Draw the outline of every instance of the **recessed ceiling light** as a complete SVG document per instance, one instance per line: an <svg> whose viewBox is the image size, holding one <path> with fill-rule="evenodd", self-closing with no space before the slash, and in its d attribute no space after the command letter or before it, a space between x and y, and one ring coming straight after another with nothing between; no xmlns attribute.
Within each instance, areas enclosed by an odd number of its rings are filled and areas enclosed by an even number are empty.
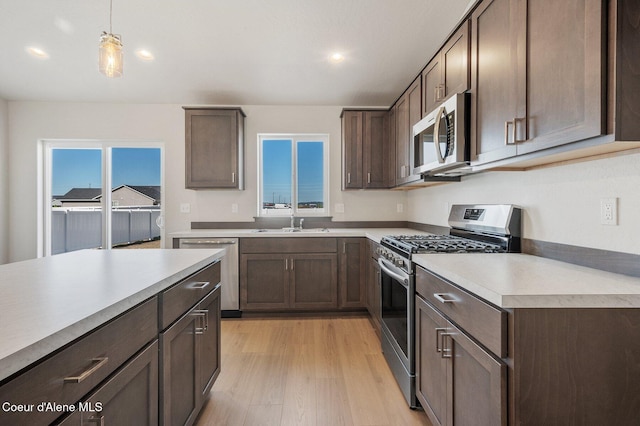
<svg viewBox="0 0 640 426"><path fill-rule="evenodd" d="M336 53L331 54L329 58L330 62L334 63L338 63L342 62L345 58L343 54L338 52L334 52Z"/></svg>
<svg viewBox="0 0 640 426"><path fill-rule="evenodd" d="M26 52L30 54L32 56L41 59L45 59L49 58L49 54L43 50L37 47L31 46L29 46L25 48Z"/></svg>
<svg viewBox="0 0 640 426"><path fill-rule="evenodd" d="M150 61L154 59L154 58L153 54L149 51L145 49L139 49L135 51L136 56L137 56L141 59L146 61Z"/></svg>

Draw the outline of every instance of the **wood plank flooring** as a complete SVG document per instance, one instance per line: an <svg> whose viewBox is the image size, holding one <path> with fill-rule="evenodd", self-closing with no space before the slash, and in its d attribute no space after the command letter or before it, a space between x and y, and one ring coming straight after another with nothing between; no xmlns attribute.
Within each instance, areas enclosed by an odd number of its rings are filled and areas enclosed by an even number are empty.
<svg viewBox="0 0 640 426"><path fill-rule="evenodd" d="M431 425L423 411L409 409L382 355L378 339L367 317L315 318L225 319L221 325L222 365L221 372L197 421L197 426L212 425L303 425L307 426L344 425Z"/></svg>

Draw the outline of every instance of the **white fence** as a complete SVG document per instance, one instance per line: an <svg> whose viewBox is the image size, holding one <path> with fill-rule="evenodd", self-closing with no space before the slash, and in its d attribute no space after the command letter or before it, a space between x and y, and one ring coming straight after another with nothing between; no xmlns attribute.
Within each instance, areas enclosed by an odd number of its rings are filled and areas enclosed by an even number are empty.
<svg viewBox="0 0 640 426"><path fill-rule="evenodd" d="M81 249L102 247L102 210L74 210L52 209L51 226L52 255ZM156 222L160 214L160 210L142 209L112 210L112 245L117 245L152 240L160 237L160 229Z"/></svg>

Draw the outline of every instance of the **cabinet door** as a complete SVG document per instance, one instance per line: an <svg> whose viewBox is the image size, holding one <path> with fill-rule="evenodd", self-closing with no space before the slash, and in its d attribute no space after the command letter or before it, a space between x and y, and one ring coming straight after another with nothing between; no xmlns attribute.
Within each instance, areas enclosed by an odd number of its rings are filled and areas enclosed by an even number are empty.
<svg viewBox="0 0 640 426"><path fill-rule="evenodd" d="M421 77L419 76L407 90L403 96L398 100L396 114L396 121L397 125L396 132L397 135L396 140L396 185L406 184L419 180L421 176L412 174L413 166L413 160L410 148L413 140L413 127L422 117Z"/></svg>
<svg viewBox="0 0 640 426"><path fill-rule="evenodd" d="M362 169L363 165L363 113L362 111L344 111L342 118L343 159L344 163L343 189L361 189L363 186L363 173Z"/></svg>
<svg viewBox="0 0 640 426"><path fill-rule="evenodd" d="M220 302L221 286L209 294L198 306L198 312L205 314L205 328L200 335L199 346L199 361L198 386L200 401L200 405L203 403L212 387L220 371L220 361L221 357L220 346Z"/></svg>
<svg viewBox="0 0 640 426"><path fill-rule="evenodd" d="M450 323L443 342L444 350L451 349L449 360L452 364L453 376L449 383L451 399L451 406L452 420L447 424L468 425L507 425L507 365L490 354Z"/></svg>
<svg viewBox="0 0 640 426"><path fill-rule="evenodd" d="M59 424L64 426L75 425L101 424L154 426L158 424L158 341L156 340L132 359L116 374L89 396L77 405L78 410Z"/></svg>
<svg viewBox="0 0 640 426"><path fill-rule="evenodd" d="M365 307L365 279L366 239L362 238L342 238L338 240L338 247L340 251L339 260L339 291L340 295L339 304L339 308L360 308Z"/></svg>
<svg viewBox="0 0 640 426"><path fill-rule="evenodd" d="M566 0L558 2L539 0L529 0L527 8L527 131L527 141L518 145L518 155L601 135L605 131L604 94L605 85L603 65L605 60L603 38L605 30L601 0Z"/></svg>
<svg viewBox="0 0 640 426"><path fill-rule="evenodd" d="M440 51L429 63L423 71L422 76L423 104L423 116L428 114L434 110L436 106L443 98L442 90L443 84L443 80L441 70L441 55Z"/></svg>
<svg viewBox="0 0 640 426"><path fill-rule="evenodd" d="M161 355L161 404L162 410L161 423L165 425L191 425L197 416L199 396L197 392L197 340L201 332L203 322L202 315L190 311L160 335Z"/></svg>
<svg viewBox="0 0 640 426"><path fill-rule="evenodd" d="M291 256L279 254L242 254L240 265L240 308L250 310L287 309L290 305L289 276L288 272Z"/></svg>
<svg viewBox="0 0 640 426"><path fill-rule="evenodd" d="M449 424L448 413L448 391L447 382L449 374L450 366L444 355L442 345L443 338L441 334L447 330L447 321L421 298L416 296L416 344L416 396L433 424L437 426ZM484 424L471 422L467 424Z"/></svg>
<svg viewBox="0 0 640 426"><path fill-rule="evenodd" d="M186 165L186 188L196 189L201 188L235 188L242 189L241 162L243 131L243 115L239 110L231 109L186 109L185 121Z"/></svg>
<svg viewBox="0 0 640 426"><path fill-rule="evenodd" d="M380 272L380 268L375 258L368 258L366 294L367 296L367 308L378 336L380 336L381 317L380 319L381 310L380 303L381 303Z"/></svg>
<svg viewBox="0 0 640 426"><path fill-rule="evenodd" d="M388 142L388 133L389 119L387 111L365 111L363 117L363 131L364 135L363 144L363 174L362 179L364 188L388 188L389 176L388 177L389 169L388 164L389 160L390 146Z"/></svg>
<svg viewBox="0 0 640 426"><path fill-rule="evenodd" d="M453 94L465 92L469 89L470 74L469 53L469 21L465 21L457 31L445 45L442 50L441 59L442 64L443 88L440 95L439 101L443 101ZM430 109L427 113L432 111Z"/></svg>
<svg viewBox="0 0 640 426"><path fill-rule="evenodd" d="M525 63L526 9L522 7L518 8L518 2L514 0L484 0L472 14L471 91L472 112L471 117L471 164L481 164L517 155L514 138L514 120L525 116L526 98Z"/></svg>
<svg viewBox="0 0 640 426"><path fill-rule="evenodd" d="M338 304L337 297L337 256L334 254L299 254L290 256L288 264L291 282L290 307L294 309L336 309Z"/></svg>

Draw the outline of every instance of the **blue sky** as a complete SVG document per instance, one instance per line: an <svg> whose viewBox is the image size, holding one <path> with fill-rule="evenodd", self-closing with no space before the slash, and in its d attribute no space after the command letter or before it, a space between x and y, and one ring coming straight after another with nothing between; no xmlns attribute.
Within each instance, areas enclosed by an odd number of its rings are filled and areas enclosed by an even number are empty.
<svg viewBox="0 0 640 426"><path fill-rule="evenodd" d="M54 149L52 153L52 195L63 195L72 188L98 188L102 186L101 158L103 152L99 149ZM114 188L124 184L133 185L144 185L159 186L161 182L160 148L112 148L112 182Z"/></svg>
<svg viewBox="0 0 640 426"><path fill-rule="evenodd" d="M292 184L291 180L292 174L292 140L263 140L263 198L264 202L287 203L291 202ZM299 141L297 145L298 171L298 189L299 197L298 202L315 201L323 201L323 149L322 142L308 141Z"/></svg>

